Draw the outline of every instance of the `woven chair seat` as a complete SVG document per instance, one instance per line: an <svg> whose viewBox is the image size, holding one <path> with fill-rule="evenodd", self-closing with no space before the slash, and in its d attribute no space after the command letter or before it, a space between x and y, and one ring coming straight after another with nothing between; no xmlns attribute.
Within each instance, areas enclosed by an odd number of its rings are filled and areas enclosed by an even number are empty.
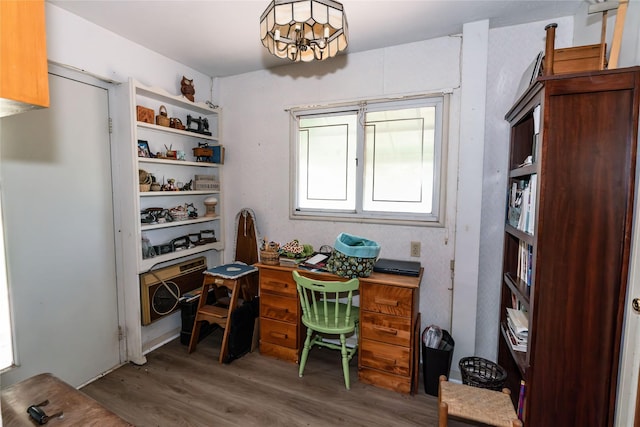
<svg viewBox="0 0 640 427"><path fill-rule="evenodd" d="M440 421L440 426L446 426L446 417L449 416L497 427L506 427L523 426L518 418L513 406L509 392L503 392L479 388L462 384L451 383L442 377L440 382L439 401L441 406ZM442 413L442 404L446 404L446 411Z"/></svg>

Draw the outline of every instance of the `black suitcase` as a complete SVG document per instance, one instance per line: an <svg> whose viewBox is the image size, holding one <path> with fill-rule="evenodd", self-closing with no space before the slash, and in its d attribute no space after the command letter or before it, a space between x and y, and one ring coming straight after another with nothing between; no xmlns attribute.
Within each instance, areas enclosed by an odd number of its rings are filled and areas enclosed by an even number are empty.
<svg viewBox="0 0 640 427"><path fill-rule="evenodd" d="M231 323L229 335L228 348L227 356L224 363L230 363L234 360L241 357L250 351L252 344L255 320L258 316L259 310L259 298L255 297L252 301L246 301L239 307L234 310L231 315Z"/></svg>

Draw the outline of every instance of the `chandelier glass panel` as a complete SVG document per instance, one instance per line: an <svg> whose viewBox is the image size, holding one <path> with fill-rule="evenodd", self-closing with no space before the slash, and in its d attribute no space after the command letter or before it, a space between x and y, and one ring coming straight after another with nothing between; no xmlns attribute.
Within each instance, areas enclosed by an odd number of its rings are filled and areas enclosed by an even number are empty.
<svg viewBox="0 0 640 427"><path fill-rule="evenodd" d="M332 57L347 48L347 23L342 4L336 1L326 0L274 0L269 5L260 18L260 35L263 45L268 49L270 53L280 58L287 58L293 61L303 61L322 60Z"/></svg>

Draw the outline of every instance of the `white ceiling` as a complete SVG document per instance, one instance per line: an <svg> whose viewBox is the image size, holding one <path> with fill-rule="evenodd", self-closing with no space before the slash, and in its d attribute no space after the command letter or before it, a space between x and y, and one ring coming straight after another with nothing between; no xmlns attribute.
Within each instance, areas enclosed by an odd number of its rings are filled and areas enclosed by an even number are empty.
<svg viewBox="0 0 640 427"><path fill-rule="evenodd" d="M221 77L284 65L291 62L271 56L259 40L259 19L270 0L202 0L198 1L178 0L165 1L149 0L46 0L51 3L141 45L186 65L209 76ZM489 18L491 28L574 15L586 0L506 0L494 1L472 0L342 0L349 27L349 42L347 53L352 53L461 33L463 24Z"/></svg>

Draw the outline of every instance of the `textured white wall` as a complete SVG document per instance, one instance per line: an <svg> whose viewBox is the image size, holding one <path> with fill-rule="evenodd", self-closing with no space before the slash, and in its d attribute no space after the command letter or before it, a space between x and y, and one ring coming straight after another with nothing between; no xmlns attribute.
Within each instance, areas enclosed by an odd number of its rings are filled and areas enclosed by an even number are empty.
<svg viewBox="0 0 640 427"><path fill-rule="evenodd" d="M482 183L484 142L486 83L487 79L487 61L489 20L464 24L463 29L462 70L461 79L462 93L461 98L459 159L458 174L458 199L456 217L455 256L456 262L453 295L452 324L452 335L455 341L455 348L452 364L453 377L458 378L458 363L461 358L474 355L476 347L476 337L479 255L481 225Z"/></svg>
<svg viewBox="0 0 640 427"><path fill-rule="evenodd" d="M636 0L631 0L628 4L627 12L625 17L618 68L640 65L640 1ZM599 43L601 39L602 17L602 13L588 14L589 2L584 2L578 13L576 14L574 23L574 42L569 46L579 46ZM618 14L616 10L612 10L608 12L606 28L607 57L611 48L613 34Z"/></svg>
<svg viewBox="0 0 640 427"><path fill-rule="evenodd" d="M125 82L132 77L146 85L161 88L172 94L180 95L180 81L183 75L194 80L196 91L196 101L211 100L212 81L210 77L168 58L132 42L51 4L46 2L45 12L46 16L47 48L47 56L49 60L92 73L98 76L118 82Z"/></svg>
<svg viewBox="0 0 640 427"><path fill-rule="evenodd" d="M225 214L232 219L241 207L249 207L255 210L260 233L268 239L283 243L296 238L317 248L324 244L333 245L336 236L342 231L364 236L381 243L381 257L410 259L410 241L419 240L422 244L421 262L425 269L421 292L422 326L434 323L449 329L451 299L449 262L453 257L453 223L455 216L459 95L458 88L453 91L450 113L446 224L444 228L413 227L325 221L289 220L289 116L285 109L289 107L435 91L457 88L459 84L460 37L445 37L432 40L344 56L320 63L287 65L270 71L261 71L220 79L221 103L224 107L223 138L227 147L224 170ZM233 224L227 222L227 236L233 231ZM224 254L229 259L231 252Z"/></svg>

